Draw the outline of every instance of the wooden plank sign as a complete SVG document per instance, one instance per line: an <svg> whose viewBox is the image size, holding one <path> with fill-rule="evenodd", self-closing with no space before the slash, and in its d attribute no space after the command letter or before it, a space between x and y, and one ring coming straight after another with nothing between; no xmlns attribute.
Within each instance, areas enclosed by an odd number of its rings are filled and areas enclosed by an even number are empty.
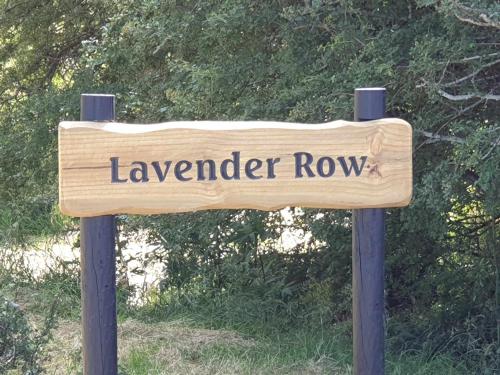
<svg viewBox="0 0 500 375"><path fill-rule="evenodd" d="M291 206L334 208L400 207L409 204L412 192L412 130L408 123L399 119L382 119L368 122L353 122L339 121L314 125L268 122L177 122L147 125L88 122L62 122L59 126L59 190L60 208L64 214L81 217L115 214L152 214L193 211L207 209L228 209L247 208L270 210Z"/></svg>

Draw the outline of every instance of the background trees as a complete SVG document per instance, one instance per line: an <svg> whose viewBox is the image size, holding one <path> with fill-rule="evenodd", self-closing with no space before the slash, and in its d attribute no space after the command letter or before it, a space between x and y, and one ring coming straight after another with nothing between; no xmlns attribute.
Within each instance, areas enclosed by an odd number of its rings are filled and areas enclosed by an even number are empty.
<svg viewBox="0 0 500 375"><path fill-rule="evenodd" d="M499 53L500 10L496 1L331 1L327 0L254 2L245 0L217 1L161 1L151 0L101 1L51 0L35 2L2 0L0 4L0 239L11 246L34 237L75 228L75 223L57 214L57 125L60 120L78 118L80 92L117 93L118 120L133 122L217 119L298 121L311 123L352 118L354 87L385 86L389 95L389 115L404 118L414 125L414 198L410 207L387 212L388 241L386 271L388 326L395 345L411 346L428 343L438 350L444 346L493 366L496 357L494 344L499 341L496 319L500 317L499 244L500 198ZM294 209L289 220L276 213L226 211L138 218L121 218L122 236L147 229L148 242L158 244L158 250L150 255L165 261L165 277L159 303L169 301L168 306L212 306L222 319L265 321L279 316L281 323L333 321L349 318L350 258L349 212ZM313 234L306 241L284 251L273 244L289 228Z"/></svg>

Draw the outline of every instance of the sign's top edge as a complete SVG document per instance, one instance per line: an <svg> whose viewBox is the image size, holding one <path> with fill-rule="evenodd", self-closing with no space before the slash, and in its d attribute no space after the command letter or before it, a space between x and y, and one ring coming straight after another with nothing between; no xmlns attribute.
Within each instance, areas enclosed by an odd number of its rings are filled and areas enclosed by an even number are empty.
<svg viewBox="0 0 500 375"><path fill-rule="evenodd" d="M393 118L386 118L377 120L361 122L354 122L339 120L327 123L315 124L288 123L284 122L258 121L181 121L150 124L129 124L114 122L65 121L59 124L59 129L67 129L84 128L100 130L119 133L143 133L163 130L184 129L192 129L208 131L230 131L260 129L312 130L322 130L339 128L344 127L366 127L382 125L397 125L411 128L410 124L401 119Z"/></svg>

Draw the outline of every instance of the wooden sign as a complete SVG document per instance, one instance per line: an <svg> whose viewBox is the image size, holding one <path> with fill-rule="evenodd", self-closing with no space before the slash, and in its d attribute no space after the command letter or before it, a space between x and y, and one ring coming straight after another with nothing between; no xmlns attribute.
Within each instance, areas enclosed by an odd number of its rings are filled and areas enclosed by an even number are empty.
<svg viewBox="0 0 500 375"><path fill-rule="evenodd" d="M412 130L408 123L399 119L384 119L359 123L342 121L314 125L268 122L177 122L147 125L87 122L62 122L59 127L59 194L61 211L67 215L85 217L112 214L153 214L202 210L247 208L270 210L291 206L334 208L400 207L409 204L412 192Z"/></svg>

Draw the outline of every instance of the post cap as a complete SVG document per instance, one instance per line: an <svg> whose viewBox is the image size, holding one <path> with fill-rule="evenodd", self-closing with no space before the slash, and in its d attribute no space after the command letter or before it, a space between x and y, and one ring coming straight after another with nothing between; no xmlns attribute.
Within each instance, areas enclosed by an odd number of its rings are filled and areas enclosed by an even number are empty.
<svg viewBox="0 0 500 375"><path fill-rule="evenodd" d="M365 121L379 119L385 117L386 107L386 89L382 87L369 87L367 88L356 88L355 91L354 116L356 121Z"/></svg>
<svg viewBox="0 0 500 375"><path fill-rule="evenodd" d="M80 101L80 109L81 107L80 119L83 121L111 121L115 119L115 95L107 94L81 94Z"/></svg>

